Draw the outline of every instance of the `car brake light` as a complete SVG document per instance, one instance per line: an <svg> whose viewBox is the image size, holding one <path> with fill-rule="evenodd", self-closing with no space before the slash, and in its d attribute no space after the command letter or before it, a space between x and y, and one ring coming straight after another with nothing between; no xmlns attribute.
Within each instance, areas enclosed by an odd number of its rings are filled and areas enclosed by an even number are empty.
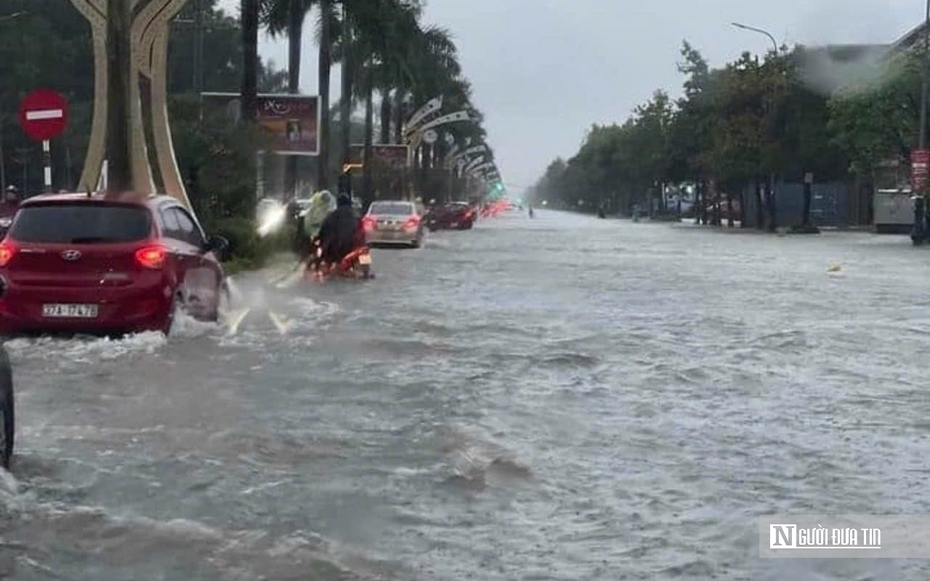
<svg viewBox="0 0 930 581"><path fill-rule="evenodd" d="M15 253L15 249L12 245L8 244L0 244L0 267L6 267L12 259Z"/></svg>
<svg viewBox="0 0 930 581"><path fill-rule="evenodd" d="M373 230L377 219L375 216L366 216L362 221L364 230Z"/></svg>
<svg viewBox="0 0 930 581"><path fill-rule="evenodd" d="M419 216L412 216L404 223L403 228L406 230L411 230L417 228L420 222Z"/></svg>
<svg viewBox="0 0 930 581"><path fill-rule="evenodd" d="M163 267L165 263L167 254L165 248L158 246L147 246L136 251L135 256L136 260L143 267L151 269L159 269Z"/></svg>

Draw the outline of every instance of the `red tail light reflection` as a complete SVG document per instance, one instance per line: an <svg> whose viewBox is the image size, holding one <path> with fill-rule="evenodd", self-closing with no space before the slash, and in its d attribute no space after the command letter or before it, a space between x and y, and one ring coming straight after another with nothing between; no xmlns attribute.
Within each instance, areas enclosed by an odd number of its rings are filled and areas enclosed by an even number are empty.
<svg viewBox="0 0 930 581"><path fill-rule="evenodd" d="M416 229L419 225L420 221L420 216L412 216L404 223L403 228L405 230L412 230Z"/></svg>
<svg viewBox="0 0 930 581"><path fill-rule="evenodd" d="M0 245L0 267L6 267L12 259L15 254L15 247L7 243Z"/></svg>
<svg viewBox="0 0 930 581"><path fill-rule="evenodd" d="M151 269L159 269L163 267L165 263L167 254L165 248L158 246L147 246L136 251L135 256L137 262L143 267Z"/></svg>
<svg viewBox="0 0 930 581"><path fill-rule="evenodd" d="M362 223L364 230L368 231L373 230L377 221L377 217L373 216L367 216L363 218Z"/></svg>

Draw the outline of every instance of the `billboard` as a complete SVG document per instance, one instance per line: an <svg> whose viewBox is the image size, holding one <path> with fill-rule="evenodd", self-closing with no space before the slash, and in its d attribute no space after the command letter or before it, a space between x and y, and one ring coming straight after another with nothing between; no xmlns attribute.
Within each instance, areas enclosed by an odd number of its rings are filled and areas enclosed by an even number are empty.
<svg viewBox="0 0 930 581"><path fill-rule="evenodd" d="M371 147L372 155L374 163L379 166L384 166L394 169L404 169L408 167L408 147L405 145L390 145L378 144ZM364 160L364 145L354 144L351 148L351 163L356 164L362 164Z"/></svg>
<svg viewBox="0 0 930 581"><path fill-rule="evenodd" d="M319 133L320 117L319 100L317 96L278 94L259 94L258 99L258 108L257 123L271 140L271 150L278 155L295 155L314 156L319 155ZM202 100L204 107L224 107L232 119L238 121L240 112L240 95L235 93L202 93Z"/></svg>
<svg viewBox="0 0 930 581"><path fill-rule="evenodd" d="M911 183L912 191L916 193L925 193L926 189L928 174L930 174L930 149L913 149L911 152Z"/></svg>

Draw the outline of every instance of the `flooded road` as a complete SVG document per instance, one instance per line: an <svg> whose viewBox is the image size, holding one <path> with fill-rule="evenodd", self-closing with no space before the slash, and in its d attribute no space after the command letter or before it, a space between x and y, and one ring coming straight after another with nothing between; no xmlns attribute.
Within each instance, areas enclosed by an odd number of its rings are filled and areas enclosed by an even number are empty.
<svg viewBox="0 0 930 581"><path fill-rule="evenodd" d="M538 211L533 221L520 212L478 222L474 231L434 233L420 251L375 250L375 282L318 286L301 294L265 289L256 275L237 281L245 301L254 307L235 333L186 321L175 336L141 335L118 341L16 340L8 343L15 367L19 429L13 474L0 477L0 577L21 580L402 580L837 579L927 579L929 567L905 561L759 560L758 514L930 514L927 488L930 406L924 358L930 348L930 252L900 237L829 233L813 238L734 234ZM268 307L287 321L276 326L267 315Z"/></svg>

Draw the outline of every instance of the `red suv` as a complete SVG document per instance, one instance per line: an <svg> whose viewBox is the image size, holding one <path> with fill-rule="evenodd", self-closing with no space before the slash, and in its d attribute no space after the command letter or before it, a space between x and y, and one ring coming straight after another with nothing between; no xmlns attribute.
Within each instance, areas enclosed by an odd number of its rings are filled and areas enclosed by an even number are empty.
<svg viewBox="0 0 930 581"><path fill-rule="evenodd" d="M30 198L22 203L5 238L0 243L0 333L51 332L117 333L156 330L168 333L179 309L200 320L216 320L227 297L226 277L217 257L229 244L221 237L206 238L194 216L172 197L131 194L50 194Z"/></svg>

